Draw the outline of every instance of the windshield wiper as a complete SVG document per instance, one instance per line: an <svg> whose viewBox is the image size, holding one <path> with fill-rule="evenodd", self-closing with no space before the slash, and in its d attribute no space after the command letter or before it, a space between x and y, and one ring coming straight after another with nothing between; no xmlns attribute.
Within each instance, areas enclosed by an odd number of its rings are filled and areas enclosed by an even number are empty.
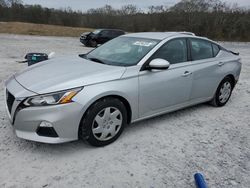
<svg viewBox="0 0 250 188"><path fill-rule="evenodd" d="M103 64L107 64L105 63L101 60L97 58L89 58L88 59L87 54L80 54L79 56L82 58L96 62Z"/></svg>
<svg viewBox="0 0 250 188"><path fill-rule="evenodd" d="M103 61L97 58L88 58L89 60L103 64L105 64Z"/></svg>

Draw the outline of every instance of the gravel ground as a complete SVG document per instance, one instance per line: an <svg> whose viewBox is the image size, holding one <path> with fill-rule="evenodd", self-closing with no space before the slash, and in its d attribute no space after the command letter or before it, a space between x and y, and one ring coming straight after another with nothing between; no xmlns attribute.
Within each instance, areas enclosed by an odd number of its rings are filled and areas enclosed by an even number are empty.
<svg viewBox="0 0 250 188"><path fill-rule="evenodd" d="M3 90L0 94L0 187L85 187L124 188L140 187L144 188L177 187L190 188L194 187L193 174L198 171L203 172L206 176L209 187L246 188L250 186L250 43L223 43L224 46L241 53L243 66L240 80L236 87L228 104L221 108L215 108L206 104L199 105L155 118L130 125L125 130L121 137L114 143L102 148L94 148L79 141L57 145L42 144L23 140L16 137L6 115L4 105ZM82 47L77 38L41 37L0 34L0 79L2 88L5 79L15 72L20 70L28 65L16 63L17 60L22 60L24 55L28 52L47 52L55 51L57 56L85 52L90 49Z"/></svg>

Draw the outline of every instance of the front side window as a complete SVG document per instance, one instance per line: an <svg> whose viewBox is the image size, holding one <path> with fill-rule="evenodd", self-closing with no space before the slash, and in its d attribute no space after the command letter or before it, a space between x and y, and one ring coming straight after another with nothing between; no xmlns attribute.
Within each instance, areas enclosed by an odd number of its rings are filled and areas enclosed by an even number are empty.
<svg viewBox="0 0 250 188"><path fill-rule="evenodd" d="M101 33L101 36L106 37L110 35L111 33L111 31L106 30L102 30L104 31L101 31L100 35Z"/></svg>
<svg viewBox="0 0 250 188"><path fill-rule="evenodd" d="M211 58L213 58L213 52L211 42L205 40L199 39L190 39L191 45L191 51L192 59L193 61L198 60L206 59Z"/></svg>
<svg viewBox="0 0 250 188"><path fill-rule="evenodd" d="M186 40L185 38L181 38L179 39L174 39L168 42L164 45L153 55L153 59L159 58L167 60L170 64L174 64L188 61L187 56L187 47Z"/></svg>
<svg viewBox="0 0 250 188"><path fill-rule="evenodd" d="M159 40L142 38L132 37L118 37L106 43L95 49L86 55L85 58L93 61L105 64L117 66L130 66L135 65L151 50L159 43Z"/></svg>

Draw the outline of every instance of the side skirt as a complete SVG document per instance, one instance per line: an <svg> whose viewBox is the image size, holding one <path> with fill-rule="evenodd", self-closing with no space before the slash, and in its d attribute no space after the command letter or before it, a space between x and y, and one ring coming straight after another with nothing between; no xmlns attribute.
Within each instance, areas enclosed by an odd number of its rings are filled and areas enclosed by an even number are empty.
<svg viewBox="0 0 250 188"><path fill-rule="evenodd" d="M161 111L155 113L150 115L141 117L137 119L131 121L131 123L133 123L147 119L162 115L168 113L176 111L182 109L199 104L210 101L211 100L212 100L211 96L210 98L200 99L193 101L191 101L181 104L169 107L166 108Z"/></svg>

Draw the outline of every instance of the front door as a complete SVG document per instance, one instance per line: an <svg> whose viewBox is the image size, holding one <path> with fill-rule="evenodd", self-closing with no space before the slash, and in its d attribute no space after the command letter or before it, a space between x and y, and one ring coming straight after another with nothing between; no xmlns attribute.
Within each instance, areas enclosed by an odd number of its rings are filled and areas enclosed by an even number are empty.
<svg viewBox="0 0 250 188"><path fill-rule="evenodd" d="M102 44L110 40L110 31L106 30L102 30L104 31L101 31L99 38L99 43Z"/></svg>
<svg viewBox="0 0 250 188"><path fill-rule="evenodd" d="M188 61L187 48L187 43L185 38L181 38L177 39L174 39L168 42L161 47L150 59L162 58L170 62L170 67L166 70L144 70L140 72L139 77L139 108L140 118L145 117L177 107L188 101L190 96L192 85L192 66L190 66L190 62Z"/></svg>

